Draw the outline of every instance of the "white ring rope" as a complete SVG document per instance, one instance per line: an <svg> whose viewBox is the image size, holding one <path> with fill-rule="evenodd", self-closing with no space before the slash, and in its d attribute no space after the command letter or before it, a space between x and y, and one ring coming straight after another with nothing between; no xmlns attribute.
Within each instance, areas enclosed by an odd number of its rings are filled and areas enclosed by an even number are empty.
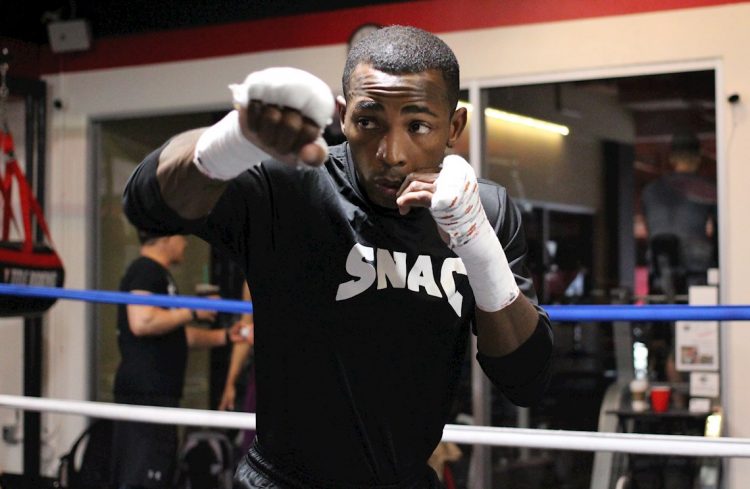
<svg viewBox="0 0 750 489"><path fill-rule="evenodd" d="M80 415L97 418L176 425L199 426L217 428L255 429L256 423L255 413L233 412L133 405L98 402L57 399L49 399L33 397L5 395L0 395L0 407L14 408L33 411Z"/></svg>
<svg viewBox="0 0 750 489"><path fill-rule="evenodd" d="M564 450L620 452L657 455L675 455L695 457L729 457L750 458L750 438L713 438L694 436L607 433L578 431L506 428L453 425L446 425L442 440L458 443ZM219 428L254 429L256 425L256 414L204 410L127 405L97 402L0 395L0 407L78 415L100 418L179 425L184 425Z"/></svg>

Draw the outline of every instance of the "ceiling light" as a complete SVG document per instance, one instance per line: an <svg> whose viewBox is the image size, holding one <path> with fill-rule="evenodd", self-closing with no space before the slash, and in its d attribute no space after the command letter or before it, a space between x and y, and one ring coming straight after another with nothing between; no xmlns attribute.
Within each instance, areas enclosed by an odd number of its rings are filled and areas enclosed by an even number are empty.
<svg viewBox="0 0 750 489"><path fill-rule="evenodd" d="M485 116L487 117L525 126L567 136L570 131L568 127L563 125L553 123L534 118L513 113L492 108L486 108L484 111ZM459 101L457 106L466 108L470 113L473 109L472 104L463 101Z"/></svg>

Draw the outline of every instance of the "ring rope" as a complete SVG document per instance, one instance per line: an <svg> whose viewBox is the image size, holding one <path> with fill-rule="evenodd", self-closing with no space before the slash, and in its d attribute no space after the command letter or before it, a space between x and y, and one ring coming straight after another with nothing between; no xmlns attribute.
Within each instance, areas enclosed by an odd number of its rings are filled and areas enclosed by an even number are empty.
<svg viewBox="0 0 750 489"><path fill-rule="evenodd" d="M0 395L0 406L33 411L80 415L84 416L124 421L145 422L161 424L196 426L217 428L256 429L256 417L254 413L234 412L162 407L58 399L41 398L22 396Z"/></svg>
<svg viewBox="0 0 750 489"><path fill-rule="evenodd" d="M750 320L750 306L741 305L698 306L684 305L548 305L542 306L549 314L552 320L564 322L628 321L744 321Z"/></svg>
<svg viewBox="0 0 750 489"><path fill-rule="evenodd" d="M619 452L656 455L676 455L692 457L711 457L750 458L750 438L712 438L696 436L632 434L558 430L506 428L456 425L449 425L444 428L443 441L465 444L478 444L496 446L507 446L563 450ZM252 429L256 428L256 418L254 413L221 412L205 410L126 405L98 402L0 395L1 407L130 421L177 425L186 425L219 428Z"/></svg>
<svg viewBox="0 0 750 489"><path fill-rule="evenodd" d="M44 287L4 284L0 284L0 295L10 295L26 297L32 297L53 298L101 303L149 305L163 307L213 310L221 312L242 314L253 312L252 304L246 301L223 299L217 299L189 296L173 296L161 294L139 294L111 291L100 291L80 289L71 289L52 287Z"/></svg>
<svg viewBox="0 0 750 489"><path fill-rule="evenodd" d="M445 425L443 440L460 443L587 451L603 451L666 455L728 457L750 458L750 439L610 433ZM203 410L126 405L106 403L0 395L0 406L29 410L54 412L120 420L242 429L254 429L256 421L254 413L234 413ZM671 306L667 305L633 306L620 305L580 306L545 306L551 318L557 321L598 321L695 320L706 321L750 319L750 306ZM252 304L243 301L209 299L187 296L145 295L106 291L96 291L0 284L0 295L12 295L79 300L104 303L151 305L165 307L187 307L193 309L210 309L223 312L238 313L252 312Z"/></svg>
<svg viewBox="0 0 750 489"><path fill-rule="evenodd" d="M702 321L741 321L750 320L750 306L742 305L704 306L673 305L544 305L544 309L548 312L552 320L563 322L616 321L677 321L681 320ZM252 304L246 301L223 299L215 299L187 296L174 296L155 294L144 295L121 292L0 284L0 295L53 298L103 303L152 305L162 307L183 307L193 309L203 309L240 314L253 312Z"/></svg>

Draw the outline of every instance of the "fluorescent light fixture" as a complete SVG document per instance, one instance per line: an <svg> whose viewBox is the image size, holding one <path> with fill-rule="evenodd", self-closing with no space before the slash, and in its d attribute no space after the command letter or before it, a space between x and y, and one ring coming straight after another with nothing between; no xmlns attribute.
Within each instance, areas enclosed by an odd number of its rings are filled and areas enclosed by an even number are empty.
<svg viewBox="0 0 750 489"><path fill-rule="evenodd" d="M486 108L484 111L486 117L492 118L529 127L567 136L570 132L568 127L563 125L553 123L530 117L517 114L492 108ZM457 106L464 107L470 112L473 110L472 104L460 100Z"/></svg>

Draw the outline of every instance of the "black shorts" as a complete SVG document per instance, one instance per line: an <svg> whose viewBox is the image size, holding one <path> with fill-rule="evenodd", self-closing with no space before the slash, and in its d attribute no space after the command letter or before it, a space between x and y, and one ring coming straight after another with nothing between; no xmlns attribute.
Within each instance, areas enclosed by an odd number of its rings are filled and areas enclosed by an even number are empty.
<svg viewBox="0 0 750 489"><path fill-rule="evenodd" d="M177 453L177 427L172 425L116 421L113 426L112 465L112 482L118 487L125 485L154 489L172 487ZM133 398L117 399L118 403L153 405L165 407L177 407L178 403L177 399Z"/></svg>
<svg viewBox="0 0 750 489"><path fill-rule="evenodd" d="M315 482L301 474L282 469L270 462L259 453L257 439L240 462L235 475L235 488L242 489L444 489L433 469L425 464L424 472L399 484L379 485L334 485Z"/></svg>

